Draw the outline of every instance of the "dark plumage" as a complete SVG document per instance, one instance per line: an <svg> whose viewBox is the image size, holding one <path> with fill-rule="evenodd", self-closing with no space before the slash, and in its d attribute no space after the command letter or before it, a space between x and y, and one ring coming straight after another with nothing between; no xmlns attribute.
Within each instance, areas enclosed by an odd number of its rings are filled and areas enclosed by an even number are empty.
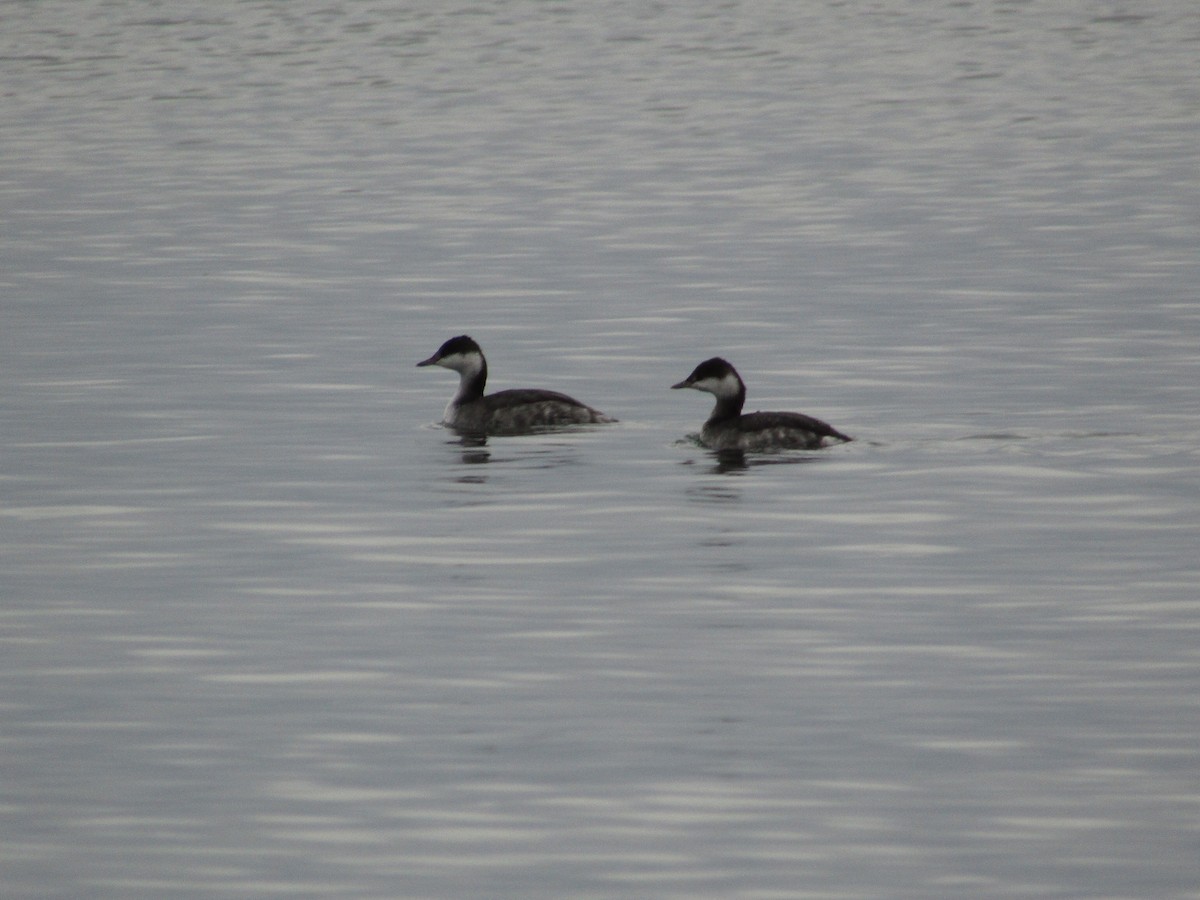
<svg viewBox="0 0 1200 900"><path fill-rule="evenodd" d="M475 434L517 434L566 425L612 423L615 419L567 395L553 391L537 389L512 389L484 395L488 371L486 360L479 345L467 335L461 335L447 341L429 358L417 363L418 367L435 365L458 372L460 376L459 389L444 411L443 424L462 433Z"/></svg>
<svg viewBox="0 0 1200 900"><path fill-rule="evenodd" d="M847 442L853 439L823 421L801 413L787 412L758 412L741 414L746 394L745 385L735 368L723 358L715 357L702 363L683 381L672 386L673 389L691 388L713 394L716 398L714 409L700 431L700 440L707 447L718 450L766 451L785 449L815 449L833 442Z"/></svg>

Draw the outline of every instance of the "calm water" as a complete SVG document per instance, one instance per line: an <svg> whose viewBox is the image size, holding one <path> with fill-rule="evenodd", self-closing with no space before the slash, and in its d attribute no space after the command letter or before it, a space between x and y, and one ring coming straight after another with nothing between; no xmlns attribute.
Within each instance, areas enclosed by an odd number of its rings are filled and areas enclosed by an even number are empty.
<svg viewBox="0 0 1200 900"><path fill-rule="evenodd" d="M0 11L0 530L0 857L6 897L1200 898L1200 91L1200 14L1192 2L581 3L7 3ZM621 418L620 426L463 446L435 425L455 379L413 364L465 330L489 352L493 386L563 389ZM708 413L708 398L667 388L717 352L741 368L753 408L802 409L858 437L843 448L724 464L687 440Z"/></svg>

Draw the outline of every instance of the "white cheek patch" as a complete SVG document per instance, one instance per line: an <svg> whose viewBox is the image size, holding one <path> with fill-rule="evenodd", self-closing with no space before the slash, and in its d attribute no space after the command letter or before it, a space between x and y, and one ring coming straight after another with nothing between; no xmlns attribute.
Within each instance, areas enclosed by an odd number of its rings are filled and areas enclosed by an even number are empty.
<svg viewBox="0 0 1200 900"><path fill-rule="evenodd" d="M482 369L481 357L477 354L452 353L445 356L438 360L436 365L459 373L468 377L472 377Z"/></svg>
<svg viewBox="0 0 1200 900"><path fill-rule="evenodd" d="M692 385L695 389L708 392L718 397L728 397L735 396L739 390L738 379L730 373L720 378L708 377L699 380Z"/></svg>

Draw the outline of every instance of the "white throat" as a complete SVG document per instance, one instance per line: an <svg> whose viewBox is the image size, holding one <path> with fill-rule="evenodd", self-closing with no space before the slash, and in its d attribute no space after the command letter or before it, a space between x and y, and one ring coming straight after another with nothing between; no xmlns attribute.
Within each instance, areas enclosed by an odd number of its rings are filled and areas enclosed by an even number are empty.
<svg viewBox="0 0 1200 900"><path fill-rule="evenodd" d="M455 353L438 360L436 365L459 373L460 377L459 383L455 394L445 409L443 418L445 422L452 423L456 416L458 408L468 394L473 383L484 369L483 357L477 353Z"/></svg>

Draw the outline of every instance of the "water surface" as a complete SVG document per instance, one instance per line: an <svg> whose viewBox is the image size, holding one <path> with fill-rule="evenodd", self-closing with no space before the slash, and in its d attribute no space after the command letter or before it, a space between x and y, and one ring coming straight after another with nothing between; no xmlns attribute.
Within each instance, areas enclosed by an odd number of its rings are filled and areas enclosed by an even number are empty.
<svg viewBox="0 0 1200 900"><path fill-rule="evenodd" d="M1200 763L1198 361L1200 17L1189 3L1107 4L539 4L206 3L171 7L101 1L12 5L0 38L0 209L1 637L0 861L10 897L1200 897ZM493 386L562 389L622 419L616 426L464 444L436 425L454 377L413 365L465 330L489 353ZM748 408L804 410L858 438L820 453L719 460L693 443L709 399L668 388L714 353L733 360L749 384Z"/></svg>

